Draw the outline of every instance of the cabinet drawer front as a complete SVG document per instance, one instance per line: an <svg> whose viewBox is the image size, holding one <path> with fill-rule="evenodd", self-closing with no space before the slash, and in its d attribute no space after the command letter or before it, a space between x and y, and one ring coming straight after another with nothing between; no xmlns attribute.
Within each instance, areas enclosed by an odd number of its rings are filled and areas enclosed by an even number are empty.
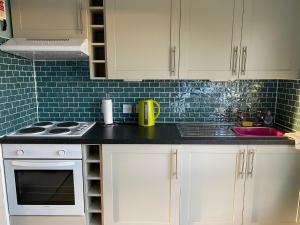
<svg viewBox="0 0 300 225"><path fill-rule="evenodd" d="M66 159L80 159L82 158L82 154L81 145L75 144L77 145L67 144L69 145L47 144L43 145L43 144L39 145L35 144L19 144L21 145L13 144L4 144L2 145L3 151L3 158L25 158L36 159L34 158L42 159L40 158L49 159L57 159L61 158Z"/></svg>

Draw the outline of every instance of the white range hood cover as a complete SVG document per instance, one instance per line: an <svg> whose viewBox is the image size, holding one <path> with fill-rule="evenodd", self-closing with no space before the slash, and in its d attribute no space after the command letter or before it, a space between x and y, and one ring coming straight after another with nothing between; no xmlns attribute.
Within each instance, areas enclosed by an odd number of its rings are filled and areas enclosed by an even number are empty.
<svg viewBox="0 0 300 225"><path fill-rule="evenodd" d="M16 38L12 38L0 46L0 50L16 55L26 58L34 60L74 60L88 58L88 43L87 39L36 39Z"/></svg>

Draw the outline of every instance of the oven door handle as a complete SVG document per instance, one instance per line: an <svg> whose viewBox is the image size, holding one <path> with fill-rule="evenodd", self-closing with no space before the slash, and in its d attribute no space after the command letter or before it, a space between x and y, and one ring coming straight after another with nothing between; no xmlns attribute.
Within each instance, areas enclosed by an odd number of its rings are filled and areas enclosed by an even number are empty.
<svg viewBox="0 0 300 225"><path fill-rule="evenodd" d="M41 168L39 167L46 168L63 167L75 166L75 162L65 162L67 161L61 162L45 163L46 162L36 163L20 161L13 161L10 163L14 166L20 167L33 168Z"/></svg>

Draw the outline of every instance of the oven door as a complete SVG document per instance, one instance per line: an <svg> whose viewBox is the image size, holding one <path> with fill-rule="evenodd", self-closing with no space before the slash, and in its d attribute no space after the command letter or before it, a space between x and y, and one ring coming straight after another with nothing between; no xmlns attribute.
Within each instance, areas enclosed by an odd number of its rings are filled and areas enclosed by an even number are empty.
<svg viewBox="0 0 300 225"><path fill-rule="evenodd" d="M84 215L83 185L82 170L82 160L5 160L5 173L7 189L8 200L10 215Z"/></svg>

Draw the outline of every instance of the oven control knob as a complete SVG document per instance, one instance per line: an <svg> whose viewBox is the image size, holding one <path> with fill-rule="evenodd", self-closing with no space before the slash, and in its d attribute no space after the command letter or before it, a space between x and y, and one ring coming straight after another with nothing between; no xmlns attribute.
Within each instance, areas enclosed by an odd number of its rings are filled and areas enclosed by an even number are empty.
<svg viewBox="0 0 300 225"><path fill-rule="evenodd" d="M16 154L19 156L20 156L24 155L24 151L20 149L21 150L17 150Z"/></svg>
<svg viewBox="0 0 300 225"><path fill-rule="evenodd" d="M59 156L65 156L65 154L66 154L64 150L59 150L58 153Z"/></svg>

